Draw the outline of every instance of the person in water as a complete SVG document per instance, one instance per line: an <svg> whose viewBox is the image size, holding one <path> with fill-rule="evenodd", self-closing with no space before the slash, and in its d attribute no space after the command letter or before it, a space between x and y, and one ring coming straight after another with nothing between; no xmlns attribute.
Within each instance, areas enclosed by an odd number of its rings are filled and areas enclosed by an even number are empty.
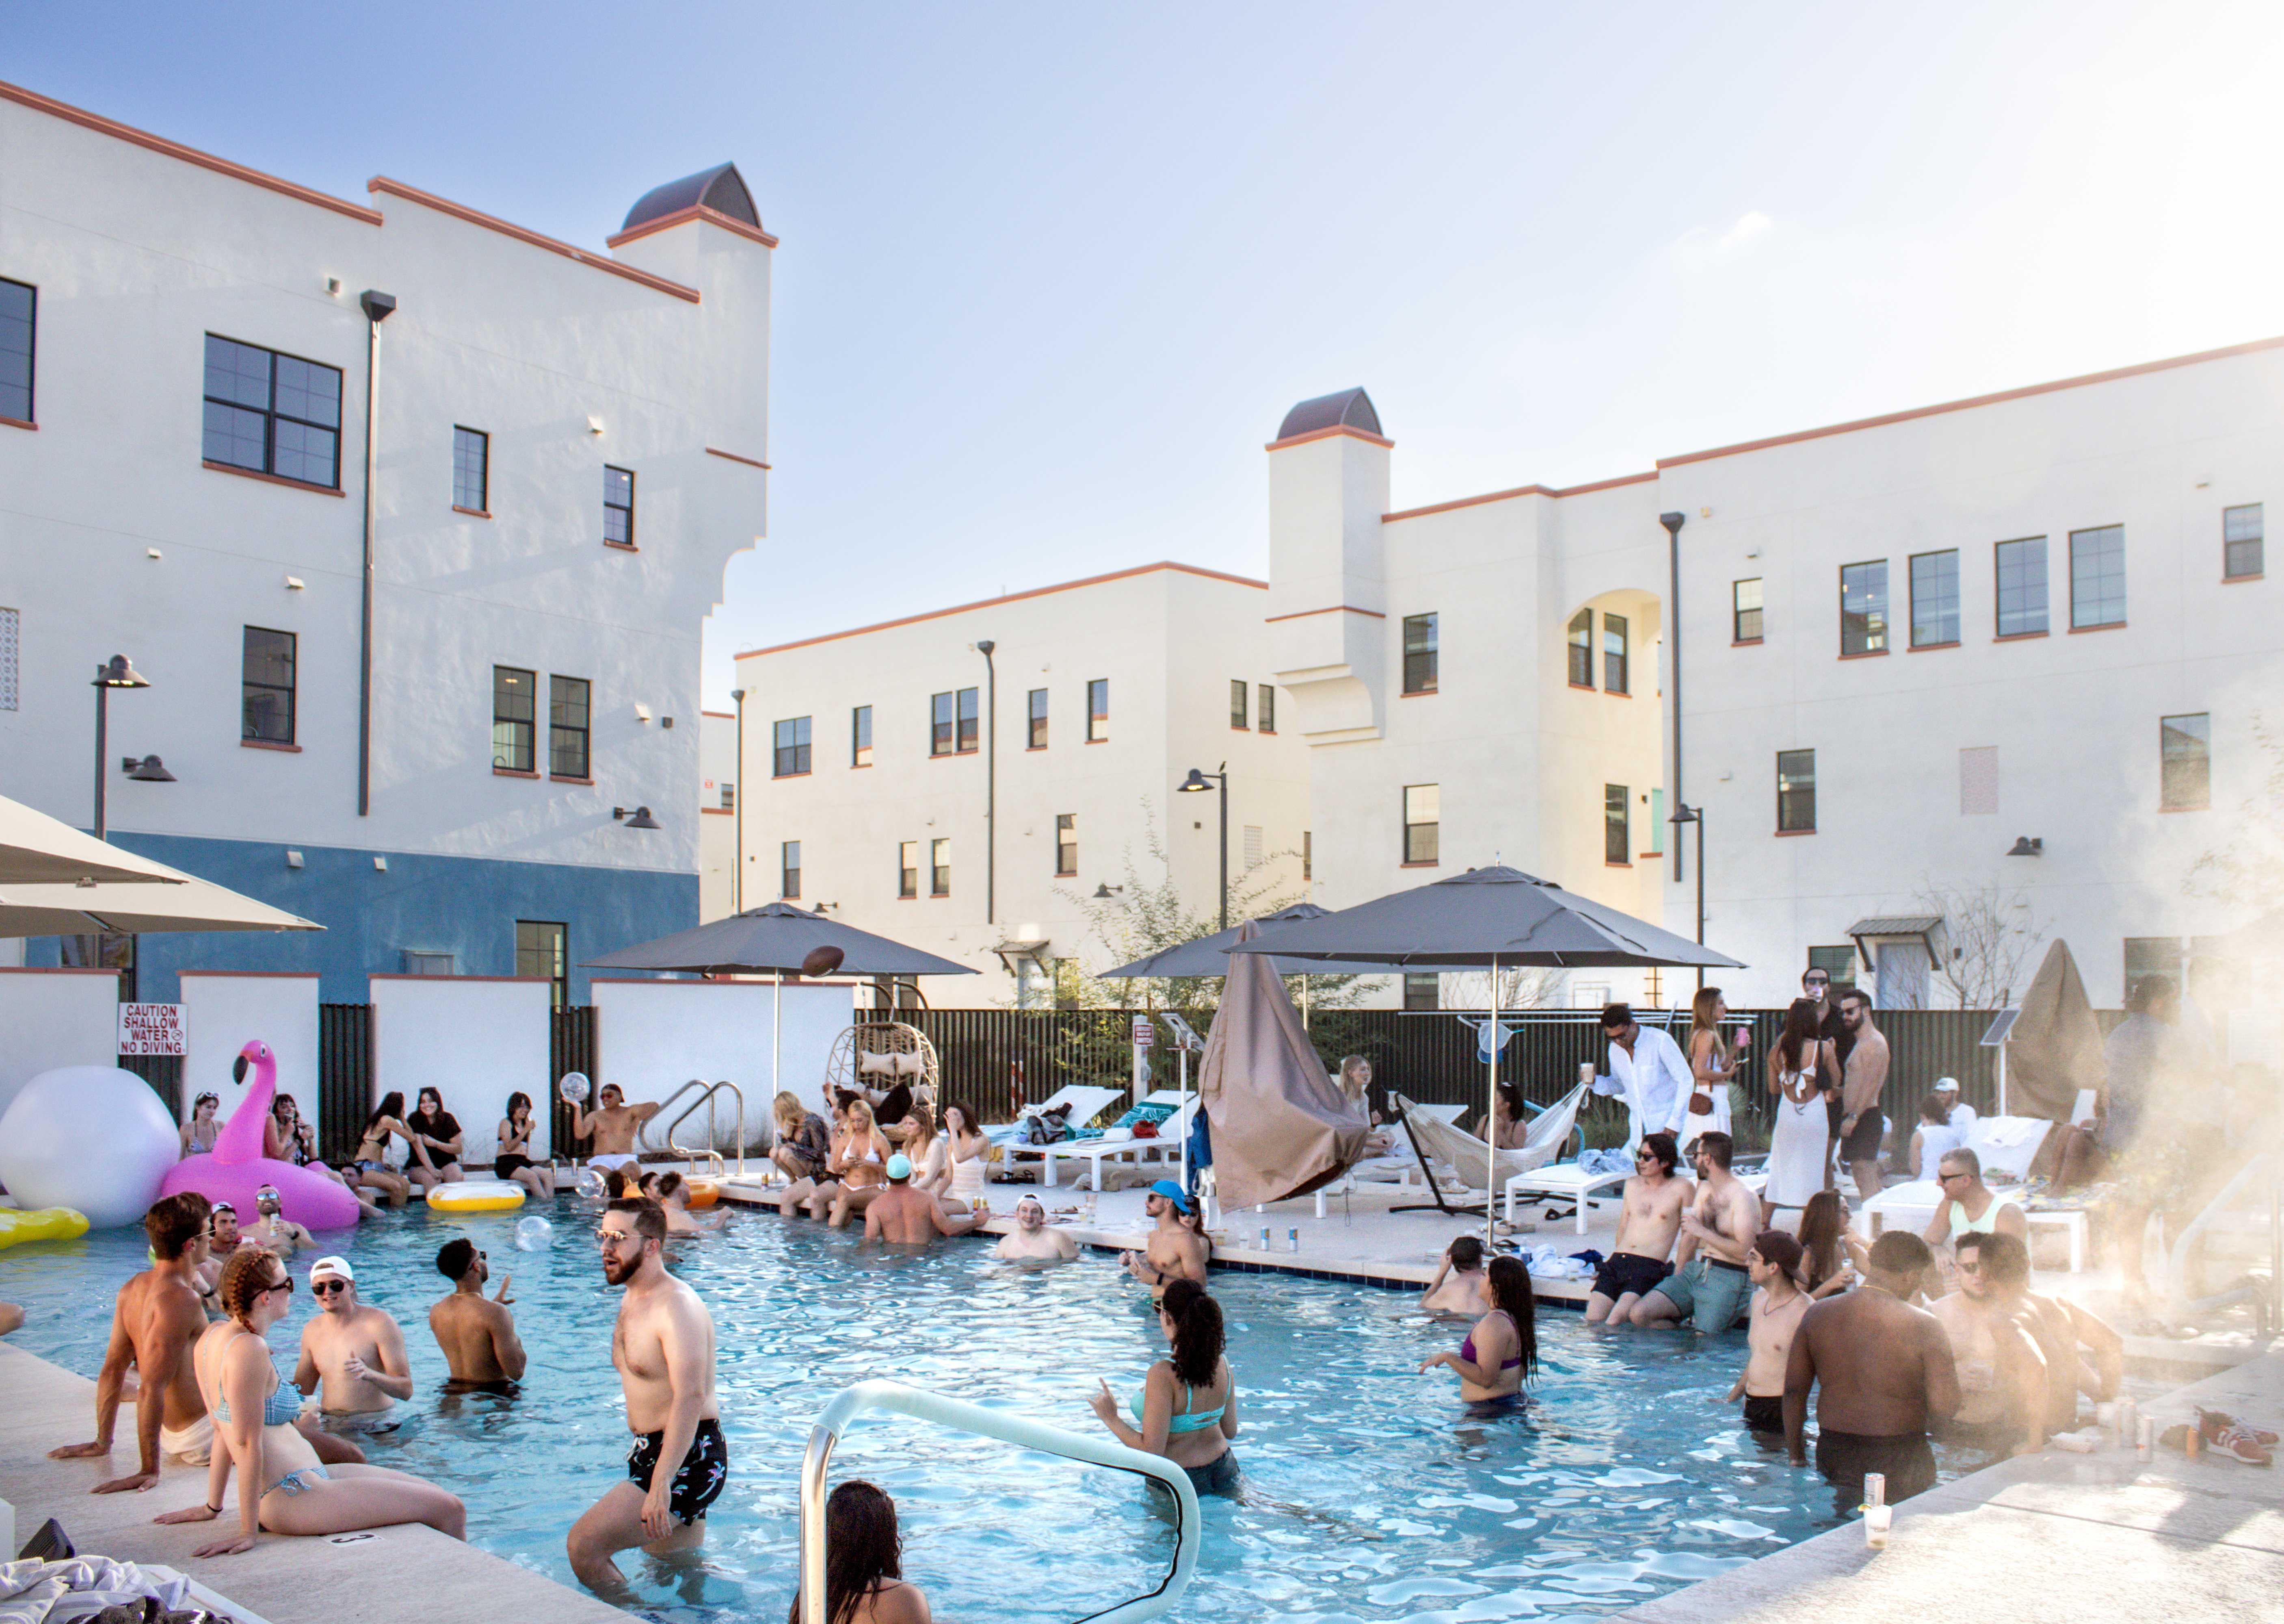
<svg viewBox="0 0 2284 1624"><path fill-rule="evenodd" d="M1421 1308L1428 1313L1479 1318L1493 1308L1487 1278L1483 1272L1483 1249L1482 1241L1472 1234L1456 1237L1448 1245L1435 1274L1421 1296Z"/></svg>
<svg viewBox="0 0 2284 1624"><path fill-rule="evenodd" d="M192 1119L182 1125L179 1133L180 1154L183 1158L212 1152L223 1125L216 1120L219 1097L210 1091L199 1094L194 1101Z"/></svg>
<svg viewBox="0 0 2284 1624"><path fill-rule="evenodd" d="M1154 1222L1142 1252L1122 1252L1120 1261L1134 1279L1150 1286L1154 1294L1163 1292L1173 1280L1186 1278L1202 1286L1208 1272L1210 1248L1208 1239L1187 1222L1196 1211L1193 1201L1177 1182L1162 1178L1151 1184L1145 1198L1145 1213Z"/></svg>
<svg viewBox="0 0 2284 1624"><path fill-rule="evenodd" d="M1520 1400L1524 1382L1536 1370L1535 1306L1529 1268L1517 1258L1504 1255L1492 1259L1486 1274L1494 1307L1478 1321L1456 1352L1435 1353L1419 1365L1420 1374L1442 1363L1459 1374L1463 1399L1471 1403Z"/></svg>
<svg viewBox="0 0 2284 1624"><path fill-rule="evenodd" d="M727 1211L717 1211L710 1222L702 1222L691 1216L692 1185L681 1172L669 1169L654 1175L655 1183L649 1186L652 1199L657 1202L668 1223L669 1236L706 1235L719 1233L728 1223Z"/></svg>
<svg viewBox="0 0 2284 1624"><path fill-rule="evenodd" d="M906 1245L930 1245L937 1237L955 1237L968 1234L990 1216L988 1205L957 1218L947 1218L936 1196L913 1186L914 1167L910 1158L901 1151L889 1157L886 1167L888 1186L865 1209L864 1238Z"/></svg>
<svg viewBox="0 0 2284 1624"><path fill-rule="evenodd" d="M993 1254L999 1261L1058 1262L1074 1261L1078 1256L1077 1246L1070 1236L1047 1226L1045 1208L1040 1195L1027 1190L1018 1200L1014 1211L1015 1228L1002 1237Z"/></svg>
<svg viewBox="0 0 2284 1624"><path fill-rule="evenodd" d="M286 1311L294 1284L283 1262L265 1249L249 1246L234 1254L226 1266L219 1292L228 1317L207 1331L193 1353L197 1380L215 1423L215 1441L203 1504L157 1517L161 1524L212 1520L222 1514L224 1494L233 1469L239 1478L240 1529L193 1552L201 1558L253 1550L261 1531L295 1535L320 1535L418 1522L459 1540L465 1537L465 1510L457 1495L410 1474L360 1463L323 1464L311 1442L293 1425L301 1406L298 1395L280 1384L264 1337Z"/></svg>
<svg viewBox="0 0 2284 1624"><path fill-rule="evenodd" d="M283 1216L282 1198L276 1186L265 1183L256 1191L257 1222L245 1232L245 1239L270 1250L283 1260L290 1260L298 1249L305 1246L314 1248L317 1244L315 1237L306 1227Z"/></svg>
<svg viewBox="0 0 2284 1624"><path fill-rule="evenodd" d="M1202 1285L1185 1277L1169 1283L1158 1307L1159 1327L1169 1344L1169 1355L1149 1367L1142 1392L1132 1401L1133 1425L1127 1424L1106 1380L1088 1401L1106 1427L1126 1446L1165 1457L1182 1466L1199 1493L1234 1494L1240 1472L1229 1442L1240 1431L1232 1378L1225 1356L1223 1313Z"/></svg>
<svg viewBox="0 0 2284 1624"><path fill-rule="evenodd" d="M352 1266L340 1255L326 1255L313 1261L308 1278L321 1311L304 1324L293 1385L305 1394L321 1386L322 1409L328 1417L383 1417L396 1402L411 1399L413 1384L401 1329L384 1309L359 1303Z"/></svg>
<svg viewBox="0 0 2284 1624"><path fill-rule="evenodd" d="M462 1390L512 1393L526 1367L526 1355L509 1309L512 1273L504 1276L492 1297L486 1299L481 1289L489 1277L487 1255L465 1238L457 1238L442 1245L434 1260L439 1272L454 1283L454 1290L433 1306L428 1317L431 1331L445 1357L453 1387Z"/></svg>
<svg viewBox="0 0 2284 1624"><path fill-rule="evenodd" d="M1782 1399L1791 1344L1810 1300L1797 1280L1803 1251L1797 1238L1783 1230L1764 1230L1747 1253L1747 1266L1755 1291L1750 1303L1748 1361L1726 1397L1727 1403L1743 1399L1742 1422L1750 1433L1774 1440L1783 1434Z"/></svg>
<svg viewBox="0 0 2284 1624"><path fill-rule="evenodd" d="M922 1591L901 1577L901 1542L895 1503L881 1488L868 1480L855 1478L835 1486L826 1503L825 1624L931 1624L930 1609ZM788 1614L788 1624L802 1624L801 1598L797 1592Z"/></svg>

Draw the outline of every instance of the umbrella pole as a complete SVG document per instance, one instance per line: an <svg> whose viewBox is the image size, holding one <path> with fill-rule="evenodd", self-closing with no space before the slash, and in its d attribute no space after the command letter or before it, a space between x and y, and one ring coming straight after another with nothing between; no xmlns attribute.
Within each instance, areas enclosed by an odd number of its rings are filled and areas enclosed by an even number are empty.
<svg viewBox="0 0 2284 1624"><path fill-rule="evenodd" d="M772 1097L778 1091L781 1048L781 996L783 971L773 972L772 1013Z"/></svg>
<svg viewBox="0 0 2284 1624"><path fill-rule="evenodd" d="M1495 1242L1494 1216L1496 1209L1496 1143L1494 1139L1498 1058L1501 1051L1498 968L1498 959L1496 954L1491 958L1490 1005L1490 1012L1485 1136L1487 1150L1486 1192L1486 1251L1490 1253Z"/></svg>

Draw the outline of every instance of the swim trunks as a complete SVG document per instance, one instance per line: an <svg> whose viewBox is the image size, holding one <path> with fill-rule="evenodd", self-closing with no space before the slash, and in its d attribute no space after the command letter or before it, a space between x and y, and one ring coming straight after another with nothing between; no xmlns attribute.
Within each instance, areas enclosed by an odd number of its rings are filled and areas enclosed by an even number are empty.
<svg viewBox="0 0 2284 1624"><path fill-rule="evenodd" d="M1752 1290L1749 1275L1742 1267L1700 1256L1685 1269L1659 1283L1652 1294L1665 1296L1700 1331L1718 1332L1729 1330L1743 1318Z"/></svg>
<svg viewBox="0 0 2284 1624"><path fill-rule="evenodd" d="M1742 1415L1743 1424L1748 1431L1757 1433L1781 1434L1784 1430L1781 1395L1747 1395L1744 1401Z"/></svg>
<svg viewBox="0 0 2284 1624"><path fill-rule="evenodd" d="M209 1464L214 1436L214 1422L210 1414L203 1414L182 1430L162 1425L160 1432L160 1453L192 1466L202 1466Z"/></svg>
<svg viewBox="0 0 2284 1624"><path fill-rule="evenodd" d="M699 1421L692 1443L669 1486L669 1510L684 1525L702 1519L726 1484L728 1459L725 1443L716 1419L706 1418ZM663 1431L638 1435L628 1455L628 1479L647 1493L663 1441Z"/></svg>
<svg viewBox="0 0 2284 1624"><path fill-rule="evenodd" d="M1928 1490L1935 1485L1936 1465L1927 1441L1922 1433L1889 1436L1861 1435L1823 1428L1819 1434L1816 1454L1817 1468L1834 1487L1835 1514L1851 1518L1864 1499L1864 1478L1868 1472L1884 1473L1886 1503L1892 1504Z"/></svg>
<svg viewBox="0 0 2284 1624"><path fill-rule="evenodd" d="M1596 1272L1592 1292L1615 1300L1630 1294L1641 1296L1658 1285L1670 1271L1670 1263L1639 1254L1615 1253L1604 1261Z"/></svg>
<svg viewBox="0 0 2284 1624"><path fill-rule="evenodd" d="M1842 1143L1841 1158L1846 1163L1872 1162L1879 1159L1885 1135L1886 1120L1877 1107L1866 1111L1859 1118L1853 1131L1847 1134Z"/></svg>
<svg viewBox="0 0 2284 1624"><path fill-rule="evenodd" d="M637 1167L638 1159L631 1152L601 1152L591 1156L588 1159L589 1166L606 1171Z"/></svg>

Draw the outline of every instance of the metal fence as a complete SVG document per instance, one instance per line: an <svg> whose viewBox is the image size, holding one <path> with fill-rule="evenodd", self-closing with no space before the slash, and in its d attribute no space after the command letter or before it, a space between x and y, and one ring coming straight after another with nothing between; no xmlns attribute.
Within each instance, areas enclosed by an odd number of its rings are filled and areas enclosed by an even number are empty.
<svg viewBox="0 0 2284 1624"><path fill-rule="evenodd" d="M182 1056L121 1055L117 1058L118 1066L144 1079L164 1103L171 1117L178 1122L183 1120L182 1077L183 1059Z"/></svg>
<svg viewBox="0 0 2284 1624"><path fill-rule="evenodd" d="M320 1150L323 1159L340 1166L355 1156L363 1128L372 1107L372 1006L365 1003L321 1003L319 1007L319 1095Z"/></svg>
<svg viewBox="0 0 2284 1624"><path fill-rule="evenodd" d="M572 1107L553 1092L551 1084L571 1071L586 1074L598 1090L602 1082L597 1057L595 1009L591 1005L562 1007L553 1011L551 1040L550 1097L548 1102L551 1108L551 1144L557 1155L578 1154L573 1134L575 1116Z"/></svg>

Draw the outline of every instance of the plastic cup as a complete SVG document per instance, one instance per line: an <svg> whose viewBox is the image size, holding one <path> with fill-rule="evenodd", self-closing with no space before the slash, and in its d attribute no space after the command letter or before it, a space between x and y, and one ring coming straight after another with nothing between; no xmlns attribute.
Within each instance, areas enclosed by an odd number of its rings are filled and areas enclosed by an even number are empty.
<svg viewBox="0 0 2284 1624"><path fill-rule="evenodd" d="M1875 1550L1886 1550L1889 1543L1894 1508L1884 1504L1866 1506L1864 1517L1865 1534L1867 1548Z"/></svg>
<svg viewBox="0 0 2284 1624"><path fill-rule="evenodd" d="M2138 1461L2147 1462L2153 1460L2155 1433L2155 1417L2139 1417L2137 1420L2136 1442L2136 1454Z"/></svg>

